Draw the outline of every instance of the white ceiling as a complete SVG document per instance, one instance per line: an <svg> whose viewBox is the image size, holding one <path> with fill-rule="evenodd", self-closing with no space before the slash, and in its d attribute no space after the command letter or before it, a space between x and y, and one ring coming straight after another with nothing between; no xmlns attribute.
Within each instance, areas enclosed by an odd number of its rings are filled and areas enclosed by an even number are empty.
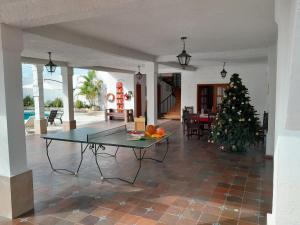
<svg viewBox="0 0 300 225"><path fill-rule="evenodd" d="M150 54L158 56L172 54L178 54L181 48L180 36L184 35L188 36L187 45L189 52L204 52L225 51L239 49L247 49L265 47L274 43L276 39L276 26L274 20L274 0L165 0L163 1L137 1L134 8L130 5L122 5L122 10L117 10L115 13L103 14L98 17L77 21L62 23L58 25L61 28L83 35L92 37L110 42Z"/></svg>
<svg viewBox="0 0 300 225"><path fill-rule="evenodd" d="M136 70L138 64L142 64L144 60L155 57L162 61L176 61L176 56L182 49L181 36L188 36L187 49L193 56L191 63L195 65L202 65L208 61L217 63L228 60L242 62L259 60L267 56L264 50L263 54L256 49L263 49L274 44L277 36L276 25L274 21L274 0L140 0L113 0L107 1L91 0L82 2L81 0L53 0L55 3L53 8L49 11L45 0L26 0L0 1L0 22L4 22L24 29L24 49L22 56L42 58L47 58L47 52L52 51L54 60L66 61L75 66L105 66L130 70ZM247 54L239 54L233 58L231 53L235 51L240 52L243 48ZM248 49L255 49L254 53L248 54ZM13 9L19 11L12 14Z"/></svg>

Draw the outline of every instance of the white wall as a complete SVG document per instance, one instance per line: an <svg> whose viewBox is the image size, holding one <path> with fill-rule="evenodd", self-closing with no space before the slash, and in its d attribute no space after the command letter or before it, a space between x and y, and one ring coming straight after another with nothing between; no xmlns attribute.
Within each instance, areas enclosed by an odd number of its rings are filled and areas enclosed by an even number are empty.
<svg viewBox="0 0 300 225"><path fill-rule="evenodd" d="M197 84L204 84L225 83L229 83L230 77L233 73L238 73L246 87L248 88L251 99L251 103L253 104L259 115L261 120L262 120L263 113L266 108L267 84L267 62L262 62L253 64L249 63L245 63L230 65L225 66L228 73L226 78L222 79L220 75L220 71L222 70L221 66L206 66L200 67L197 71L193 72L184 71L182 74L181 105L182 109L185 106L193 106L195 111L197 108Z"/></svg>
<svg viewBox="0 0 300 225"><path fill-rule="evenodd" d="M104 85L104 91L102 97L105 98L107 93L112 93L116 96L116 82L120 81L123 83L124 93L124 94L129 92L127 91L132 91L133 94L134 92L134 74L116 73L98 71L97 74L97 78L103 81ZM124 100L124 109L134 109L134 101L135 103L134 96L129 100L130 101ZM106 104L106 108L117 109L116 100L112 103L107 101L104 98L104 103Z"/></svg>
<svg viewBox="0 0 300 225"><path fill-rule="evenodd" d="M268 215L268 225L300 225L300 162L299 146L300 144L300 134L298 125L299 123L299 113L295 122L294 117L294 113L298 111L300 94L299 83L299 79L294 78L299 77L300 71L299 65L300 57L299 41L300 25L300 0L275 0L276 8L275 13L278 26L277 59L276 104L275 137L274 170L273 193L273 202L272 215ZM294 96L298 96L296 101L290 95L292 92ZM289 109L293 109L293 113L289 113ZM296 122L296 127L290 123ZM294 100L292 105L290 100Z"/></svg>

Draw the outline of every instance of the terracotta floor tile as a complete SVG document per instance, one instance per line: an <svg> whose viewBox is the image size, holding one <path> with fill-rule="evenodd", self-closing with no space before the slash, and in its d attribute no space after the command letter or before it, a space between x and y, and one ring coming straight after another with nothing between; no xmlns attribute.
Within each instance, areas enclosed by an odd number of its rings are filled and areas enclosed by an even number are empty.
<svg viewBox="0 0 300 225"><path fill-rule="evenodd" d="M108 214L107 215L110 219L111 217L113 221L117 222L121 217L125 215L125 213L120 211L114 210L112 211Z"/></svg>
<svg viewBox="0 0 300 225"><path fill-rule="evenodd" d="M181 198L179 198L175 200L172 205L179 207L184 208L188 207L190 203L189 202L188 200Z"/></svg>
<svg viewBox="0 0 300 225"><path fill-rule="evenodd" d="M197 221L183 218L184 219L180 219L176 224L177 225L196 225L199 223Z"/></svg>
<svg viewBox="0 0 300 225"><path fill-rule="evenodd" d="M238 208L226 208L226 207L222 210L221 215L221 216L225 218L238 220L240 215L240 209Z"/></svg>
<svg viewBox="0 0 300 225"><path fill-rule="evenodd" d="M157 223L157 221L149 219L144 218L140 218L136 223L138 225L156 225Z"/></svg>
<svg viewBox="0 0 300 225"><path fill-rule="evenodd" d="M99 217L108 215L108 214L112 212L112 209L105 208L101 207L98 207L98 208L91 212L91 215Z"/></svg>
<svg viewBox="0 0 300 225"><path fill-rule="evenodd" d="M200 218L200 222L209 223L214 224L212 223L217 223L218 221L219 216L214 215L205 213L203 213Z"/></svg>
<svg viewBox="0 0 300 225"><path fill-rule="evenodd" d="M202 211L206 204L203 202L193 202L195 203L191 203L188 208L194 210L198 211Z"/></svg>
<svg viewBox="0 0 300 225"><path fill-rule="evenodd" d="M238 225L238 221L233 219L229 219L224 217L220 217L219 222L219 224L224 225Z"/></svg>
<svg viewBox="0 0 300 225"><path fill-rule="evenodd" d="M258 225L256 223L252 223L248 222L240 221L238 225Z"/></svg>
<svg viewBox="0 0 300 225"><path fill-rule="evenodd" d="M80 172L77 177L54 173L49 170L49 163L45 154L45 142L37 135L30 135L26 137L28 160L28 165L33 171L33 179L35 203L35 211L21 218L12 220L0 219L0 225L32 224L51 225L90 225L94 224L98 225L155 224L165 225L192 224L210 225L218 221L219 217L228 224L234 224L236 219L242 225L265 225L267 213L271 212L272 206L273 172L272 161L265 161L263 149L254 149L243 154L225 153L216 150L217 146L207 143L207 137L199 139L195 138L188 140L182 133L181 122L171 121L162 125L168 130L174 131L174 135L170 139L170 146L168 155L164 163L158 163L150 161L144 161L139 175L134 185L129 185L119 181L101 181L92 153L88 148ZM139 163L135 158L131 150L120 148L116 159L109 157L97 157L106 176L120 176L131 179ZM80 160L80 145L73 143L53 142L50 147L50 152L55 166L59 167L76 168ZM96 123L92 126L99 128L105 128L119 126L122 122L110 121L110 123ZM146 156L158 158L162 157L162 151L149 150ZM114 152L115 148L107 147L107 151ZM234 208L241 211L235 213ZM163 144L156 147L163 148Z"/></svg>
<svg viewBox="0 0 300 225"><path fill-rule="evenodd" d="M140 217L133 215L130 214L126 214L124 215L120 218L118 222L122 224L131 225L136 223L140 218Z"/></svg>
<svg viewBox="0 0 300 225"><path fill-rule="evenodd" d="M159 222L163 223L167 225L172 225L176 224L179 219L177 215L174 215L168 214L167 213L165 214L160 218Z"/></svg>
<svg viewBox="0 0 300 225"><path fill-rule="evenodd" d="M169 214L177 215L178 214L182 213L185 209L180 207L174 206L170 206L165 212Z"/></svg>
<svg viewBox="0 0 300 225"><path fill-rule="evenodd" d="M192 210L188 208L187 209L186 208L182 214L183 217L189 220L193 220L197 221L200 217L200 215L203 213L200 211Z"/></svg>
<svg viewBox="0 0 300 225"><path fill-rule="evenodd" d="M216 207L208 205L203 209L203 213L214 215L219 216L221 212L221 209L218 207Z"/></svg>
<svg viewBox="0 0 300 225"><path fill-rule="evenodd" d="M99 219L99 218L95 216L90 215L88 216L87 216L80 221L81 224L88 225L93 225L97 223L98 223Z"/></svg>
<svg viewBox="0 0 300 225"><path fill-rule="evenodd" d="M77 211L75 209L75 211L69 214L65 219L70 221L73 222L78 222L80 221L88 215L88 214L83 212Z"/></svg>

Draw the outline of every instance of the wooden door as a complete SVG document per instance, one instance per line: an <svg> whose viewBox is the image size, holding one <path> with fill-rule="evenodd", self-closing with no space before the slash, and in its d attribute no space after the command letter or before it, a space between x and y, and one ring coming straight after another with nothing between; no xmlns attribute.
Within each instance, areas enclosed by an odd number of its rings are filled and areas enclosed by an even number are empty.
<svg viewBox="0 0 300 225"><path fill-rule="evenodd" d="M142 101L141 88L141 84L136 84L136 115L137 117L142 116Z"/></svg>

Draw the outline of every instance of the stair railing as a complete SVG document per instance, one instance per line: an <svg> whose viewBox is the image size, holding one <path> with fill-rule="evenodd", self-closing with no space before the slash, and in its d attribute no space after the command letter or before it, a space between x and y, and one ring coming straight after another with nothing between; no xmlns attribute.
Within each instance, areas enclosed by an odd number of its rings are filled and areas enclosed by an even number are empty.
<svg viewBox="0 0 300 225"><path fill-rule="evenodd" d="M175 105L176 101L176 96L175 98L173 91L171 94L166 97L166 98L162 100L160 104L159 115L162 116L166 113L170 111L171 108Z"/></svg>
<svg viewBox="0 0 300 225"><path fill-rule="evenodd" d="M176 89L177 87L181 87L181 78L180 74L173 74L172 76L172 80L171 82L167 82L163 80L162 81L170 87L172 91L171 92L166 98L161 101L160 106L158 110L158 114L160 118L161 117L166 113L170 111L172 107L174 107L176 103L176 99L175 95Z"/></svg>

